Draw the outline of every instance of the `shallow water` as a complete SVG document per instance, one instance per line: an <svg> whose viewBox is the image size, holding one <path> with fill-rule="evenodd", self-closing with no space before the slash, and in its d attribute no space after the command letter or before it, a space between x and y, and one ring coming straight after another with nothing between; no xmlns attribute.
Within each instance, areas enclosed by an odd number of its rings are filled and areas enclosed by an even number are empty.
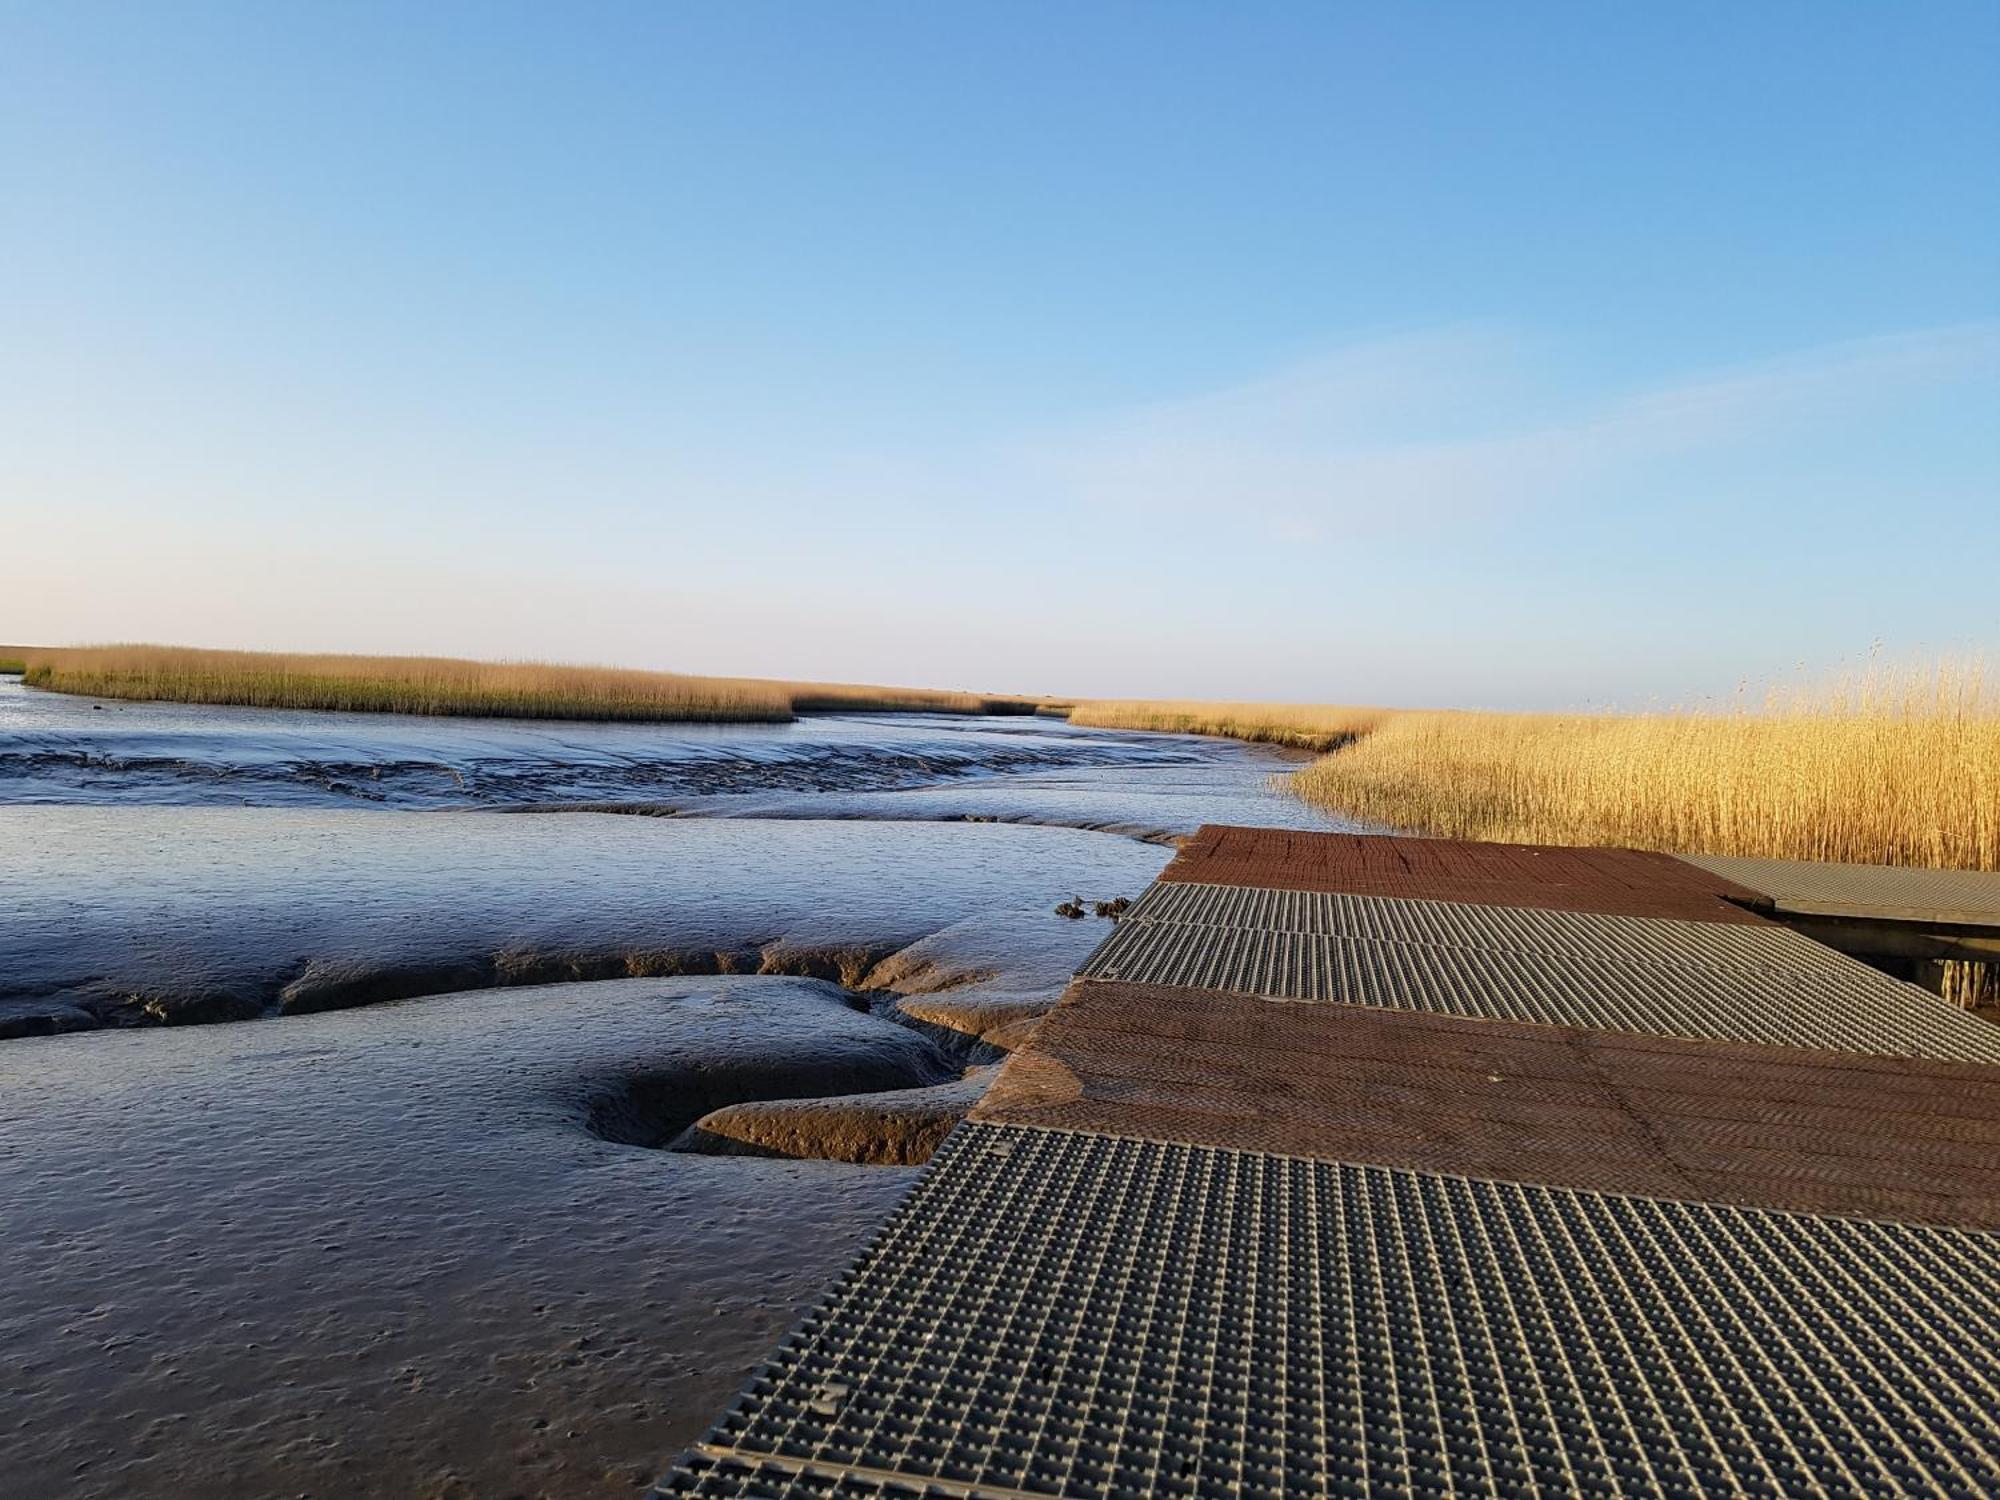
<svg viewBox="0 0 2000 1500"><path fill-rule="evenodd" d="M923 785L950 778L1057 767L1227 764L1232 756L1212 743L1184 736L1143 736L1075 728L1056 718L919 715L816 716L788 724L600 724L309 712L95 700L26 689L16 677L0 677L0 802L428 808L641 801L670 807L677 799L756 791L849 791Z"/></svg>
<svg viewBox="0 0 2000 1500"><path fill-rule="evenodd" d="M1052 914L1059 900L1137 895L1170 854L1159 841L1208 820L1326 826L1271 784L1288 759L1226 742L1076 730L1049 720L817 719L793 726L574 726L108 704L105 708L1 686L0 1031L100 1030L0 1041L0 1489L10 1496L629 1494L687 1443L912 1180L907 1168L676 1154L648 1148L715 1103L922 1085L952 1075L967 1054L939 1041L1046 1005L1108 927ZM583 802L680 816L545 810Z"/></svg>
<svg viewBox="0 0 2000 1500"><path fill-rule="evenodd" d="M956 780L929 786L883 791L757 794L691 800L682 806L687 814L713 817L1012 822L1089 829L1168 845L1206 822L1344 831L1362 826L1275 791L1271 784L1307 758L1229 743L1226 756L1194 762L1078 768Z"/></svg>

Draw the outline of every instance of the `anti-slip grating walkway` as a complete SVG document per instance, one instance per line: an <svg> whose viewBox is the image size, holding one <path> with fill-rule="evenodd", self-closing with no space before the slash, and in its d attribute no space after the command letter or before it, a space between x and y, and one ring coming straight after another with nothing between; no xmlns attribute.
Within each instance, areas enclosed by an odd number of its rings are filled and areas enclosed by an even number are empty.
<svg viewBox="0 0 2000 1500"><path fill-rule="evenodd" d="M1078 972L1080 978L1234 991L1275 999L1421 1010L1459 1016L1862 1052L2000 1063L2000 1028L1854 962L1841 973L1714 968L1374 940L1313 934L1123 922Z"/></svg>
<svg viewBox="0 0 2000 1500"><path fill-rule="evenodd" d="M1242 1495L1840 1493L1992 1495L2000 1485L2000 1248L1991 1236L1665 1202L1065 1132L972 1124L959 1129L874 1247L773 1359L700 1453L713 1466L769 1462L763 1493L831 1493L781 1476L840 1473L909 1485L938 1480L978 1495ZM677 1478L681 1491L754 1494L711 1466Z"/></svg>
<svg viewBox="0 0 2000 1500"><path fill-rule="evenodd" d="M1755 969L1787 974L1816 973L1866 980L1875 971L1785 927L1769 923L1746 925L1333 893L1163 882L1152 885L1121 919L1121 929L1140 923L1338 936L1495 952L1503 951L1586 958L1616 958L1657 965L1721 969Z"/></svg>
<svg viewBox="0 0 2000 1500"><path fill-rule="evenodd" d="M1204 828L1116 929L871 1246L662 1485L672 1494L856 1497L1191 1496L2000 1494L2000 1031L1765 921L1748 886L1662 855Z"/></svg>

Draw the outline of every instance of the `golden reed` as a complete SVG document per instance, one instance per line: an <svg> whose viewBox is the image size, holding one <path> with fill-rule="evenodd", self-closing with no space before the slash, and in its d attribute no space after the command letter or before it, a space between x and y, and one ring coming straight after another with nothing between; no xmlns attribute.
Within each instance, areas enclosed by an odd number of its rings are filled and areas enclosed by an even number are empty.
<svg viewBox="0 0 2000 1500"><path fill-rule="evenodd" d="M1030 713L1035 700L954 692L700 676L640 670L541 663L487 663L444 658L220 651L152 645L105 646L23 650L27 685L55 691L101 697L303 709L590 720L691 721L787 721L800 711L921 711L967 713Z"/></svg>

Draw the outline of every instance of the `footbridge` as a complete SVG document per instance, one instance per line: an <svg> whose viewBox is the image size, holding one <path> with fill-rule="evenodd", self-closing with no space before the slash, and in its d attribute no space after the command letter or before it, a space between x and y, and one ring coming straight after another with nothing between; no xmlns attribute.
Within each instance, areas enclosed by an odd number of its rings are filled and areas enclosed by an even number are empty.
<svg viewBox="0 0 2000 1500"><path fill-rule="evenodd" d="M1113 931L876 1238L661 1485L671 1495L881 1497L1869 1494L2000 1494L2000 1029L1794 928L1794 918L1905 923L1937 937L2000 922L2000 892L1976 882L1902 883L1754 861L1213 827L1201 829Z"/></svg>

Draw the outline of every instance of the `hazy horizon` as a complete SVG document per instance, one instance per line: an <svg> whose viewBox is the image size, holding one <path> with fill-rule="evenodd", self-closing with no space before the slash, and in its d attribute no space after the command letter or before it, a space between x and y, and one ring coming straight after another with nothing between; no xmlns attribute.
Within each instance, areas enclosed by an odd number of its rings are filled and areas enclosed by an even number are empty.
<svg viewBox="0 0 2000 1500"><path fill-rule="evenodd" d="M2000 648L2000 189L2000 7L1691 6L1648 15L1555 4L1517 8L720 6L114 7L17 3L0 10L0 254L0 641L111 641L601 662L703 673L1038 693L1507 707L1677 702L1887 655Z"/></svg>

